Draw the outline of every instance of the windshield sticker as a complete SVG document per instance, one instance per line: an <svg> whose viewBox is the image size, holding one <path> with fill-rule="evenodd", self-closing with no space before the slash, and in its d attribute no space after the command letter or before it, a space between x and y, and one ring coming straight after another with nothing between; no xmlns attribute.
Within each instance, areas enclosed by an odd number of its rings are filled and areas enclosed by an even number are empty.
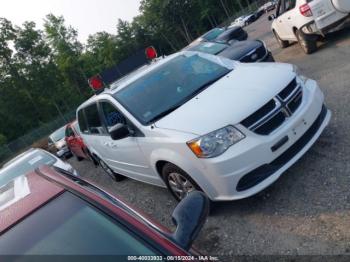
<svg viewBox="0 0 350 262"><path fill-rule="evenodd" d="M27 162L30 163L28 164L33 165L39 161L42 160L42 156L37 156Z"/></svg>

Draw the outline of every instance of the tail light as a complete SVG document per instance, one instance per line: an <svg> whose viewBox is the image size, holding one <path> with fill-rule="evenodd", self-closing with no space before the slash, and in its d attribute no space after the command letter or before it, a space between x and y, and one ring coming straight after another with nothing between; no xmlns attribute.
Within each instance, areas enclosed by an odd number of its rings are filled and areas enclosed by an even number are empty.
<svg viewBox="0 0 350 262"><path fill-rule="evenodd" d="M299 8L301 14L306 17L311 17L313 15L310 7L308 4L303 4L305 5L301 5Z"/></svg>

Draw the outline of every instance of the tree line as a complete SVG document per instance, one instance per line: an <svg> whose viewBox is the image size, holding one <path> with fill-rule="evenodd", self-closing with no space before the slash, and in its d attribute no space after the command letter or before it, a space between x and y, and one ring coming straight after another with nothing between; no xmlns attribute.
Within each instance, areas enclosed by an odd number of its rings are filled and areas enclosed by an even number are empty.
<svg viewBox="0 0 350 262"><path fill-rule="evenodd" d="M39 30L34 22L28 21L19 26L4 18L0 19L0 145L10 141L51 120L73 110L82 102L92 95L87 83L88 77L116 64L142 48L151 45L155 46L160 54L169 54L181 49L200 35L228 19L253 2L255 0L142 0L140 6L140 14L130 22L120 20L116 21L116 33L98 32L88 37L86 43L78 42L78 31L70 26L66 25L63 17L50 14L45 17L43 30Z"/></svg>

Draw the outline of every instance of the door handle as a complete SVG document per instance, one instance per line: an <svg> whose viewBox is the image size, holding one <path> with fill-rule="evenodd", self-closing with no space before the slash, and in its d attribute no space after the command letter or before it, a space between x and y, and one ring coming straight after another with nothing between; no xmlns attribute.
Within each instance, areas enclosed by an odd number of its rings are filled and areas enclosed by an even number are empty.
<svg viewBox="0 0 350 262"><path fill-rule="evenodd" d="M117 147L117 143L115 142L104 142L103 145L106 146L113 148L116 148Z"/></svg>

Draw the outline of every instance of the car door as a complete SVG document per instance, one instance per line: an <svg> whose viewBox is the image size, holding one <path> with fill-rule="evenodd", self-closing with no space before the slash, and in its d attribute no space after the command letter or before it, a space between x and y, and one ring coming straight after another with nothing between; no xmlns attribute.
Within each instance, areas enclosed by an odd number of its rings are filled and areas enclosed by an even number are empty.
<svg viewBox="0 0 350 262"><path fill-rule="evenodd" d="M71 151L75 154L76 154L76 150L75 135L71 127L67 125L65 133L66 139L65 137L67 145Z"/></svg>
<svg viewBox="0 0 350 262"><path fill-rule="evenodd" d="M295 12L296 6L296 0L284 0L284 11L282 19L283 26L285 33L285 38L288 39L295 39L296 37L294 33L293 28L295 24L297 17L295 17L297 13Z"/></svg>
<svg viewBox="0 0 350 262"><path fill-rule="evenodd" d="M107 130L119 123L126 125L136 134L119 140L114 140L108 135L102 136L100 139L101 154L108 165L117 173L122 174L135 179L154 184L154 175L148 164L144 155L140 148L137 140L139 136L142 136L128 119L118 110L116 105L107 100L101 100L99 103L99 108L102 119Z"/></svg>
<svg viewBox="0 0 350 262"><path fill-rule="evenodd" d="M74 146L75 154L81 157L87 158L86 157L86 155L84 151L83 150L83 144L84 146L83 140L79 133L76 129L75 124L71 126L71 128L74 138Z"/></svg>
<svg viewBox="0 0 350 262"><path fill-rule="evenodd" d="M280 0L277 9L275 22L275 29L278 34L279 37L283 40L285 40L287 35L286 30L286 22L285 22L287 18L285 17L284 10L285 4L285 0Z"/></svg>

